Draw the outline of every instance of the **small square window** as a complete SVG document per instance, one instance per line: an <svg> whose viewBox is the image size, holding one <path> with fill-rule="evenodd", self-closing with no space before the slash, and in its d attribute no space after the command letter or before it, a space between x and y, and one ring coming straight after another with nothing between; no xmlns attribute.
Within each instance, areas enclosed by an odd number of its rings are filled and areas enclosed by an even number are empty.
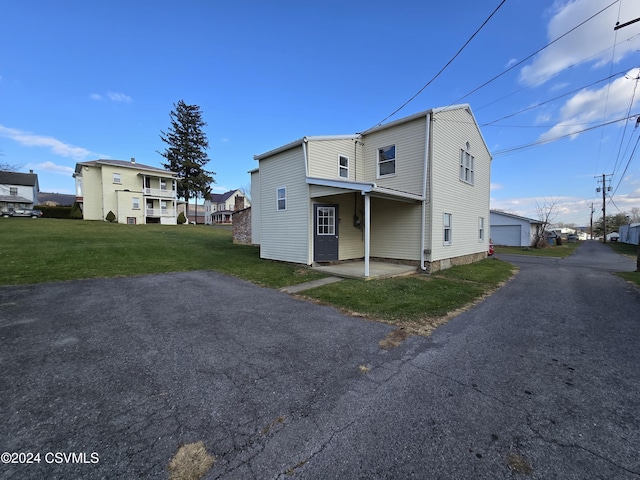
<svg viewBox="0 0 640 480"><path fill-rule="evenodd" d="M282 211L286 210L287 206L286 201L286 187L281 187L277 189L277 209L278 211Z"/></svg>
<svg viewBox="0 0 640 480"><path fill-rule="evenodd" d="M10 187L10 195L13 196L17 196L18 194L18 188L16 187Z"/></svg>

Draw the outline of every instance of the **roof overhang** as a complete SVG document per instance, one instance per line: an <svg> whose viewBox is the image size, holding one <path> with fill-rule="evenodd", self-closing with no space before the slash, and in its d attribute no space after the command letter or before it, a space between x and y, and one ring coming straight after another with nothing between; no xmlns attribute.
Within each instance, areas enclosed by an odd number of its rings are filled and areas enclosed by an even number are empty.
<svg viewBox="0 0 640 480"><path fill-rule="evenodd" d="M309 185L316 185L336 189L336 194L341 194L353 192L358 192L363 195L368 194L371 196L397 201L407 202L411 203L425 201L424 197L412 193L381 187L372 182L364 182L346 181L327 179L312 177L307 177L305 182Z"/></svg>

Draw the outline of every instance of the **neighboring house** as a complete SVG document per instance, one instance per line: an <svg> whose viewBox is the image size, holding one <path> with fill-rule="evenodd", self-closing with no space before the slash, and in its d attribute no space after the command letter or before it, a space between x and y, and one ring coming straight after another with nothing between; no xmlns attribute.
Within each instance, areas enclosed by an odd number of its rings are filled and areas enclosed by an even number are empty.
<svg viewBox="0 0 640 480"><path fill-rule="evenodd" d="M534 245L542 226L542 221L495 210L491 210L490 219L490 233L492 242L496 245L529 247Z"/></svg>
<svg viewBox="0 0 640 480"><path fill-rule="evenodd" d="M31 169L28 173L23 173L4 171L0 171L0 212L11 212L16 209L30 209L39 203L38 195L39 191L38 177Z"/></svg>
<svg viewBox="0 0 640 480"><path fill-rule="evenodd" d="M640 223L631 223L633 224L621 225L619 228L619 241L625 243L638 245L640 242Z"/></svg>
<svg viewBox="0 0 640 480"><path fill-rule="evenodd" d="M163 169L140 164L132 157L131 161L113 160L98 160L76 163L74 176L76 183L76 200L80 205L85 220L104 220L109 212L113 212L118 223L139 224L152 223L177 224L176 203L177 203L176 188L177 174Z"/></svg>
<svg viewBox="0 0 640 480"><path fill-rule="evenodd" d="M315 263L364 259L364 276L369 277L370 259L388 260L414 265L424 271L433 272L457 264L468 263L487 257L488 243L491 156L469 105L458 105L428 110L354 135L306 137L254 157L259 163L258 168L251 171L251 243L260 245L261 258L311 265Z"/></svg>
<svg viewBox="0 0 640 480"><path fill-rule="evenodd" d="M184 212L185 216L190 224L205 224L205 209L203 204L195 204L191 203L187 204L184 200L179 200L177 209L178 215Z"/></svg>
<svg viewBox="0 0 640 480"><path fill-rule="evenodd" d="M235 211L241 210L250 206L250 202L247 201L244 194L240 190L236 189L220 194L211 194L205 198L204 206L205 210L205 219L204 223L208 225L215 224L232 224L232 216Z"/></svg>

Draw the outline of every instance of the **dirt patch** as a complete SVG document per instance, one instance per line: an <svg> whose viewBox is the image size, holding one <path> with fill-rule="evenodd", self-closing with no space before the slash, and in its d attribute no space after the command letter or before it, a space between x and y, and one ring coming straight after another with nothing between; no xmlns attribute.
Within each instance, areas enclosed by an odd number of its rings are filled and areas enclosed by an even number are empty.
<svg viewBox="0 0 640 480"><path fill-rule="evenodd" d="M510 469L515 473L529 475L533 473L533 469L526 459L518 454L514 453L507 456L507 464Z"/></svg>
<svg viewBox="0 0 640 480"><path fill-rule="evenodd" d="M365 374L369 372L370 370L370 368L368 366L364 365L359 365L359 367L358 368L361 373Z"/></svg>
<svg viewBox="0 0 640 480"><path fill-rule="evenodd" d="M385 350L389 350L398 346L407 339L411 335L408 331L402 328L391 331L383 339L378 342L380 348Z"/></svg>
<svg viewBox="0 0 640 480"><path fill-rule="evenodd" d="M195 443L185 444L180 447L175 455L170 462L168 467L169 473L169 480L199 480L207 473L215 461L215 457L209 455L202 441Z"/></svg>

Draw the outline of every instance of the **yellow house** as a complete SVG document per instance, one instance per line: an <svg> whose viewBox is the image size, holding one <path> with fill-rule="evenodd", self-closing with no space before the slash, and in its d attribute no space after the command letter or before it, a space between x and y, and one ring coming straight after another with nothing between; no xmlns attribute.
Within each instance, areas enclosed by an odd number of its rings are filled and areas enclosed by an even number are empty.
<svg viewBox="0 0 640 480"><path fill-rule="evenodd" d="M118 223L137 224L154 223L177 224L176 208L177 200L176 188L177 174L166 170L137 163L133 157L130 161L102 159L77 163L73 174L76 184L76 200L80 205L85 220L105 220L109 212L113 212Z"/></svg>

